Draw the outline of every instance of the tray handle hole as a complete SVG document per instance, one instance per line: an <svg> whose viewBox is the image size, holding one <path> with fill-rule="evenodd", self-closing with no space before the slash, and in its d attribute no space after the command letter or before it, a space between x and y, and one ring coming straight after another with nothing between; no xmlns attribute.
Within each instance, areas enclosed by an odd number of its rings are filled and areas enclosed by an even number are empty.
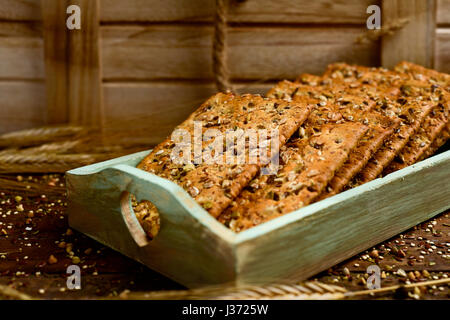
<svg viewBox="0 0 450 320"><path fill-rule="evenodd" d="M142 200L138 202L133 194L130 194L130 199L132 208L135 215L141 226L144 230L148 238L152 240L156 237L159 232L160 228L160 217L159 212L155 205L150 201L146 200Z"/></svg>
<svg viewBox="0 0 450 320"><path fill-rule="evenodd" d="M137 203L136 197L125 190L120 197L120 204L122 216L126 224L131 235L139 247L143 247L149 244L149 241L154 239L160 231L160 220L159 213L155 206L149 200L143 200Z"/></svg>

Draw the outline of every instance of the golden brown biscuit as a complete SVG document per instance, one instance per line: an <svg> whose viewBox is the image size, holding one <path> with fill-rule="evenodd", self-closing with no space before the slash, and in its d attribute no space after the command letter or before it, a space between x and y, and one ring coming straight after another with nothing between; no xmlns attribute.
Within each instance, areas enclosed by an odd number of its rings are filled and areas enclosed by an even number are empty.
<svg viewBox="0 0 450 320"><path fill-rule="evenodd" d="M377 178L395 157L405 146L410 138L419 128L421 124L434 107L433 103L429 101L418 101L413 98L406 101L398 110L396 106L393 108L386 107L384 111L388 114L399 112L398 115L402 120L402 122L392 137L385 141L383 145L372 157L367 164L358 174L356 178L351 184L353 186L360 185Z"/></svg>
<svg viewBox="0 0 450 320"><path fill-rule="evenodd" d="M441 147L449 140L450 136L450 129L448 124L447 124L442 133L435 139L431 145L422 155L419 160L420 161L425 159L431 156Z"/></svg>
<svg viewBox="0 0 450 320"><path fill-rule="evenodd" d="M171 136L157 146L153 150L137 167L139 168L175 182L182 187L204 208L216 218L240 192L257 173L263 164L259 162L251 164L248 160L248 153L245 151L245 162L240 164L227 164L227 156L233 157L241 152L236 148L224 148L223 154L210 153L223 161L222 165L213 161L209 163L197 158L196 148L201 151L200 157L212 148L214 139L194 142L193 147L189 147L186 153L178 150L177 141ZM270 143L278 142L280 146L285 144L287 140L298 128L302 124L309 114L311 106L305 103L288 102L281 100L264 98L254 95L237 96L230 93L225 94L219 93L210 98L186 120L173 131L178 133L181 129L189 135L188 142L190 143L195 130L195 123L200 121L203 125L200 131L201 136L214 129L219 133L224 134L230 130L243 129L266 130L274 132L276 128L279 133L278 141L270 141ZM188 161L177 162L175 156L182 158L186 156Z"/></svg>
<svg viewBox="0 0 450 320"><path fill-rule="evenodd" d="M431 82L435 90L439 90L440 86L447 92L442 103L447 106L447 112L450 112L448 109L450 104L450 99L448 96L448 92L450 92L450 75L433 70L408 62L402 61L395 68L396 71L407 74L413 79ZM432 155L438 149L449 139L450 125L447 118L446 128L436 137L435 141L432 141L428 148L421 148L415 151L416 154L422 153L418 160L421 160ZM436 130L435 125L429 129ZM416 139L420 140L422 138L418 137ZM424 125L430 124L429 122ZM425 131L428 131L425 127Z"/></svg>
<svg viewBox="0 0 450 320"><path fill-rule="evenodd" d="M375 100L361 91L359 87L349 88L348 84L343 83L327 85L312 86L286 81L282 81L274 87L268 92L268 96L297 101L304 99L314 99L318 106L313 109L305 123L305 127L313 128L324 123L350 121L357 121L367 125L369 129L358 143L357 147L352 150L347 161L342 167L338 169L335 175L319 199L323 199L341 191L351 180L366 164L374 153L393 132L397 128L400 123L399 119L385 116L378 112L373 112L375 105ZM358 96L349 94L355 92Z"/></svg>
<svg viewBox="0 0 450 320"><path fill-rule="evenodd" d="M418 130L409 140L407 144L383 172L383 175L385 175L413 164L419 161L428 148L429 149L438 136L444 131L448 122L448 109L442 104L435 106Z"/></svg>
<svg viewBox="0 0 450 320"><path fill-rule="evenodd" d="M294 139L282 148L281 155L283 165L277 176L260 176L251 181L249 185L221 215L218 220L227 225L233 230L238 232L254 226L307 205L313 201L321 192L332 178L335 172L346 160L352 148L356 146L357 142L367 129L367 127L357 122L347 122L338 124L332 123L323 125L309 135Z"/></svg>

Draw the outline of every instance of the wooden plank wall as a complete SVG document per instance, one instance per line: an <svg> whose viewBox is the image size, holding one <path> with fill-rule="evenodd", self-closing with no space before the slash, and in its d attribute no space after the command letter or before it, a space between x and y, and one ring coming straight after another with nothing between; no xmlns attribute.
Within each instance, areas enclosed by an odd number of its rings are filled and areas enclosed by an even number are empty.
<svg viewBox="0 0 450 320"><path fill-rule="evenodd" d="M105 116L107 121L146 117L152 141L157 142L206 98L215 92L212 80L211 55L212 21L214 6L214 0L169 0L165 1L149 0L100 0L101 73ZM229 61L232 81L241 92L265 92L277 79L294 78L301 72L321 73L329 62L345 60L349 62L371 65L379 65L379 43L353 44L356 37L365 30L366 7L378 1L370 0L321 0L311 1L231 0L229 38ZM41 124L46 121L45 90L43 86L45 75L40 7L40 0L0 0L0 20L2 24L0 39L0 92L5 92L6 101L0 112L0 132ZM15 108L18 112L9 112Z"/></svg>
<svg viewBox="0 0 450 320"><path fill-rule="evenodd" d="M100 67L100 44L99 0L41 0L44 35L44 44L47 96L47 120L48 124L67 123L78 125L86 125L101 126L103 121L102 86L102 77ZM66 26L66 10L70 5L75 5L79 8L81 15L80 30L69 30Z"/></svg>
<svg viewBox="0 0 450 320"><path fill-rule="evenodd" d="M8 0L0 0L0 133L41 125L45 122L46 110L44 76L44 63L42 29L40 24L41 14L39 1L33 0L24 1Z"/></svg>
<svg viewBox="0 0 450 320"><path fill-rule="evenodd" d="M440 71L450 73L450 0L438 0L437 5L437 25L436 34L435 57L435 68Z"/></svg>
<svg viewBox="0 0 450 320"><path fill-rule="evenodd" d="M382 24L386 27L394 24L401 19L408 21L405 26L391 35L384 36L381 43L381 65L387 68L392 68L400 62L406 60L430 68L434 67L434 59L436 24L436 0L382 0Z"/></svg>
<svg viewBox="0 0 450 320"><path fill-rule="evenodd" d="M147 116L151 138L156 142L164 137L175 124L179 122L204 99L215 91L212 79L210 51L214 0L128 0L100 0L101 72L105 114L108 121L120 121L127 117ZM279 78L293 78L301 72L321 73L328 63L341 60L366 65L380 65L380 46L379 42L356 45L353 40L365 30L366 11L367 5L381 3L375 0L321 0L311 1L231 0L229 38L229 63L233 83L242 91L263 92ZM43 124L46 120L45 76L40 0L0 0L0 110L0 132ZM438 70L450 72L450 0L437 0L437 23L434 64Z"/></svg>
<svg viewBox="0 0 450 320"><path fill-rule="evenodd" d="M101 0L101 27L105 114L109 120L142 114L152 116L147 118L155 142L159 141L206 98L214 92L211 58L214 0L170 0L162 2L154 0L132 0L125 2L118 0ZM344 60L365 65L379 65L379 43L354 44L354 40L365 30L366 7L378 1L366 0L334 1L330 0L298 1L247 0L243 1L232 1L229 11L228 62L233 84L239 88L238 92L254 92L263 93L279 79L293 79L302 72L321 73L329 62Z"/></svg>

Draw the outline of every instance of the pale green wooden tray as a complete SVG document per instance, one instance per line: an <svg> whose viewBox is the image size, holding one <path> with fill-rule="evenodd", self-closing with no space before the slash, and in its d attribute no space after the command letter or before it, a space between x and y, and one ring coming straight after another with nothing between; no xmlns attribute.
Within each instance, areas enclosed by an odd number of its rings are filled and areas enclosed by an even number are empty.
<svg viewBox="0 0 450 320"><path fill-rule="evenodd" d="M178 185L134 167L150 152L146 151L69 171L67 175L69 202L69 222L72 227L188 287L196 287L221 283L240 284L262 284L275 281L305 279L450 208L450 150L382 178L324 200L237 234L229 230L213 218L202 208ZM146 199L154 203L159 210L161 218L161 229L154 241L149 241L132 212L128 193L134 194L138 200Z"/></svg>

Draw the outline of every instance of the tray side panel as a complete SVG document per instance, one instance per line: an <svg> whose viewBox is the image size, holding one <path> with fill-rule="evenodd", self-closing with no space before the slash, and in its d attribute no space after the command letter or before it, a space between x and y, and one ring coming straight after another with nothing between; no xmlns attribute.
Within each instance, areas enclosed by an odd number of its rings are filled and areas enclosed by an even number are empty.
<svg viewBox="0 0 450 320"><path fill-rule="evenodd" d="M413 172L403 175L398 175L393 179L382 179L383 183L376 182L377 187L361 193L356 190L349 190L355 195L349 197L341 194L342 201L332 200L330 205L324 206L325 200L307 208L316 211L300 219L288 221L298 213L293 213L292 217L281 217L279 223L285 218L286 224L278 228L271 228L275 224L255 227L254 233L259 236L241 237L237 245L237 261L238 283L248 283L257 284L266 283L282 279L301 280L328 268L419 223L428 219L450 207L450 153L442 160L427 166L422 166L420 170L408 169Z"/></svg>
<svg viewBox="0 0 450 320"><path fill-rule="evenodd" d="M178 282L189 287L234 281L235 276L233 250L229 242L217 236L217 232L213 232L187 211L176 196L169 190L161 188L154 184L111 167L94 174L67 174L67 181L69 200L68 212L70 226L102 243L142 263ZM120 198L123 191L128 191L137 194L138 198L150 200L159 208L161 220L161 228L159 234L147 246L139 247L133 239L122 217L120 203Z"/></svg>
<svg viewBox="0 0 450 320"><path fill-rule="evenodd" d="M112 159L85 166L81 167L68 171L68 174L75 175L86 175L96 173L107 168L117 165L127 165L135 167L153 150L151 149L149 150L143 151Z"/></svg>

